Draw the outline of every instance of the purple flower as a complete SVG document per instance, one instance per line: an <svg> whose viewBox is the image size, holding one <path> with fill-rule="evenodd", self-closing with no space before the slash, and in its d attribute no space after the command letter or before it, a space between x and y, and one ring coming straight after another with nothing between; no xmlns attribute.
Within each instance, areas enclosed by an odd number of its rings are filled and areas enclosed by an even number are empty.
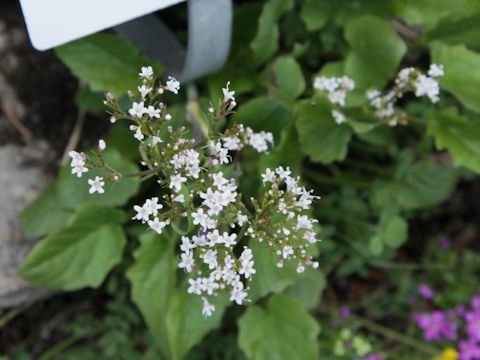
<svg viewBox="0 0 480 360"><path fill-rule="evenodd" d="M454 310L456 314L457 315L461 317L464 317L466 313L466 309L464 305L459 305L455 307Z"/></svg>
<svg viewBox="0 0 480 360"><path fill-rule="evenodd" d="M445 238L442 238L439 242L440 247L443 249L447 249L451 246L451 242L449 238L447 237L443 237Z"/></svg>
<svg viewBox="0 0 480 360"><path fill-rule="evenodd" d="M416 323L422 330L424 334L424 338L428 341L440 341L444 339L451 340L455 340L457 337L457 327L455 323L453 318L445 313L437 310L429 314L414 314L413 319Z"/></svg>
<svg viewBox="0 0 480 360"><path fill-rule="evenodd" d="M465 316L466 324L466 331L470 339L471 340L475 341L480 342L480 310L476 310L471 312L467 312Z"/></svg>
<svg viewBox="0 0 480 360"><path fill-rule="evenodd" d="M468 341L460 341L459 344L459 360L476 360L480 359L480 346L475 342L470 340Z"/></svg>
<svg viewBox="0 0 480 360"><path fill-rule="evenodd" d="M368 355L361 360L383 360L383 357L381 355L377 354L372 354Z"/></svg>
<svg viewBox="0 0 480 360"><path fill-rule="evenodd" d="M340 311L340 315L344 318L348 318L350 315L350 308L348 306L344 306L342 307L341 307Z"/></svg>
<svg viewBox="0 0 480 360"><path fill-rule="evenodd" d="M423 298L429 300L433 299L435 297L435 293L428 285L424 284L420 284L418 287L418 294Z"/></svg>
<svg viewBox="0 0 480 360"><path fill-rule="evenodd" d="M480 293L478 294L477 294L471 299L470 303L471 307L475 310L480 310Z"/></svg>

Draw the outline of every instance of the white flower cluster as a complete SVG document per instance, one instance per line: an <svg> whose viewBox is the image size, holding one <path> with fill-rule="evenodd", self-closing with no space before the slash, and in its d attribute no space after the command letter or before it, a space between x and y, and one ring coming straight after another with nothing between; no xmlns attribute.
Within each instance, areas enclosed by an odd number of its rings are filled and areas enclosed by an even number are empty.
<svg viewBox="0 0 480 360"><path fill-rule="evenodd" d="M285 259L297 259L297 272L301 273L305 270L305 266L318 267L318 262L313 261L312 256L308 255L308 244L313 244L317 242L313 225L318 221L300 213L304 210L308 210L316 197L309 191L299 185L299 178L292 178L290 168L279 167L273 171L268 168L262 176L263 183L271 185L263 200L262 208L271 209L269 214L265 214L259 221L260 229L255 230L253 225L247 229L247 233L252 234L260 241L265 240L268 246L272 248L280 258L277 264L278 267L283 267ZM273 232L264 229L273 229Z"/></svg>
<svg viewBox="0 0 480 360"><path fill-rule="evenodd" d="M166 113L166 107L158 98L165 90L177 94L181 85L170 76L165 85L156 85L152 67L143 67L139 74L143 82L138 88L138 95L129 94L132 104L128 111L123 111L111 94L107 94L106 104L113 108L112 119L126 119L134 123L130 127L139 143L139 148L143 159L141 163L145 170L135 174L119 174L105 163L102 154L106 146L104 141L99 142L98 156L101 164L96 164L82 153L72 152L72 172L80 176L90 168L104 168L110 175L89 180L90 192L102 193L106 181L119 181L122 176L142 176L155 175L165 194L160 197L152 197L133 207L135 213L132 218L145 224L157 234L162 234L168 227L179 233L180 224L188 223L188 236L182 236L178 267L186 273L189 285L188 293L200 296L203 302L203 315L210 316L215 310L211 297L226 292L233 303L242 304L248 300L248 283L256 272L253 253L245 239L262 242L273 249L280 257L278 267L291 258L297 262L297 272L303 272L306 266L318 267L311 256L307 254L309 245L317 242L313 225L315 221L300 213L310 207L315 196L299 185L299 179L291 177L291 170L280 167L274 171L268 170L262 176L264 183L271 183L261 205L252 200L255 213L251 213L241 199L236 181L224 168L232 162L231 151L238 151L249 145L259 153L268 151L274 140L270 132L255 132L250 128L239 124L217 135L215 131L209 131L209 137L203 142L189 138L190 134L184 127L174 129L166 124L172 117ZM217 108L211 105L209 114L214 122L228 115L236 105L234 91L230 90L229 81L223 91L223 98Z"/></svg>
<svg viewBox="0 0 480 360"><path fill-rule="evenodd" d="M313 85L315 89L326 92L328 95L328 100L333 104L337 104L342 107L345 106L345 101L347 93L353 90L355 86L354 81L350 78L346 76L338 77L328 77L323 76L314 78L314 83ZM346 118L344 114L340 111L335 109L336 110L332 110L332 115L334 119L337 124L341 124L345 122Z"/></svg>
<svg viewBox="0 0 480 360"><path fill-rule="evenodd" d="M438 81L438 78L444 75L443 65L431 64L426 75L417 69L411 67L402 69L398 74L395 80L395 86L390 90L384 94L377 90L369 90L367 94L370 104L375 110L375 114L379 119L384 120L391 126L395 126L406 121L404 114L396 112L394 104L407 93L410 92L414 93L416 97L422 97L426 96L433 104L439 101L439 93L440 89Z"/></svg>

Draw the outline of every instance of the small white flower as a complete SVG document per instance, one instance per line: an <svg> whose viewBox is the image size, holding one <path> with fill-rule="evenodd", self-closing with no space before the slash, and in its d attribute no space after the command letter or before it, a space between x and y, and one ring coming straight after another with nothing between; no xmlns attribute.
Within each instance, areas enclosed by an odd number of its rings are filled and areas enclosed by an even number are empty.
<svg viewBox="0 0 480 360"><path fill-rule="evenodd" d="M206 317L210 317L213 313L215 311L215 307L213 304L209 303L207 299L205 298L203 298L203 302L202 315L204 315Z"/></svg>
<svg viewBox="0 0 480 360"><path fill-rule="evenodd" d="M138 213L131 219L137 220L141 220L142 222L143 223L149 220L149 218L151 214L150 209L149 210L146 206L142 206L134 205L134 210Z"/></svg>
<svg viewBox="0 0 480 360"><path fill-rule="evenodd" d="M164 118L165 118L165 121L170 121L172 118L171 114L166 114Z"/></svg>
<svg viewBox="0 0 480 360"><path fill-rule="evenodd" d="M104 140L102 139L100 139L98 145L98 147L100 151L104 151L106 148L106 144Z"/></svg>
<svg viewBox="0 0 480 360"><path fill-rule="evenodd" d="M84 166L77 165L77 166L72 167L72 174L75 174L78 178L82 177L82 174L87 172L88 170L89 169Z"/></svg>
<svg viewBox="0 0 480 360"><path fill-rule="evenodd" d="M346 118L344 114L341 112L337 110L332 110L332 112L331 113L336 123L340 125L341 124L345 122L346 122Z"/></svg>
<svg viewBox="0 0 480 360"><path fill-rule="evenodd" d="M138 127L135 132L134 136L138 141L142 141L144 138L144 136L142 132L140 127Z"/></svg>
<svg viewBox="0 0 480 360"><path fill-rule="evenodd" d="M145 112L144 102L143 101L138 103L137 102L133 102L132 106L129 110L129 113L131 116L141 118Z"/></svg>
<svg viewBox="0 0 480 360"><path fill-rule="evenodd" d="M188 289L187 290L188 293L191 294L201 295L202 289L202 278L198 278L196 279L189 279L188 281L190 285Z"/></svg>
<svg viewBox="0 0 480 360"><path fill-rule="evenodd" d="M151 118L160 118L160 114L161 110L159 109L155 109L154 106L149 105L145 110L145 113Z"/></svg>
<svg viewBox="0 0 480 360"><path fill-rule="evenodd" d="M165 88L169 91L177 95L180 88L180 82L179 82L173 77L169 76Z"/></svg>
<svg viewBox="0 0 480 360"><path fill-rule="evenodd" d="M265 171L265 173L261 175L263 183L272 182L272 184L275 180L276 176L275 177L275 172L271 171L270 168L267 168Z"/></svg>
<svg viewBox="0 0 480 360"><path fill-rule="evenodd" d="M284 259L288 259L294 252L293 248L292 247L287 245L288 246L284 246L282 252L282 256Z"/></svg>
<svg viewBox="0 0 480 360"><path fill-rule="evenodd" d="M244 224L248 222L248 218L247 216L243 214L239 211L237 214L237 222L239 226L243 226Z"/></svg>
<svg viewBox="0 0 480 360"><path fill-rule="evenodd" d="M175 192L179 192L181 189L183 183L187 181L187 178L181 176L181 175L178 174L171 176L170 181L169 188L174 190Z"/></svg>
<svg viewBox="0 0 480 360"><path fill-rule="evenodd" d="M203 228L206 229L207 227L207 222L209 218L208 214L204 213L204 211L202 208L198 208L197 211L196 211L192 213L193 223L195 225L199 225Z"/></svg>
<svg viewBox="0 0 480 360"><path fill-rule="evenodd" d="M176 202L183 203L184 203L185 199L184 200L184 195L182 194L178 194L180 195L175 196L172 200Z"/></svg>
<svg viewBox="0 0 480 360"><path fill-rule="evenodd" d="M226 247L232 247L236 245L236 240L237 234L233 233L229 235L229 234L225 232L223 235L223 242Z"/></svg>
<svg viewBox="0 0 480 360"><path fill-rule="evenodd" d="M443 76L444 74L444 66L440 64L431 64L429 69L428 71L428 75L434 78Z"/></svg>
<svg viewBox="0 0 480 360"><path fill-rule="evenodd" d="M194 266L193 253L182 253L181 256L181 260L178 266L178 267L182 269L182 268L186 270L185 271L189 273L192 272L193 266ZM201 281L200 284L201 286Z"/></svg>
<svg viewBox="0 0 480 360"><path fill-rule="evenodd" d="M103 188L105 184L102 177L98 176L97 175L94 179L90 179L89 178L88 183L90 186L89 193L92 194L96 192L100 194L102 194L104 193L104 189Z"/></svg>
<svg viewBox="0 0 480 360"><path fill-rule="evenodd" d="M163 221L160 221L156 216L153 221L149 220L148 223L149 227L153 230L158 234L161 234L164 228L166 227L167 223Z"/></svg>
<svg viewBox="0 0 480 360"><path fill-rule="evenodd" d="M152 90L153 89L144 85L140 86L139 85L138 89L141 95L142 99L146 97Z"/></svg>
<svg viewBox="0 0 480 360"><path fill-rule="evenodd" d="M224 102L231 101L235 101L235 96L234 98L235 92L236 91L230 91L229 87L230 85L230 81L228 81L225 88L222 88L222 90L224 97Z"/></svg>
<svg viewBox="0 0 480 360"><path fill-rule="evenodd" d="M153 76L153 68L150 66L146 66L148 67L142 67L141 69L141 73L140 71L139 76L148 80L150 80Z"/></svg>
<svg viewBox="0 0 480 360"><path fill-rule="evenodd" d="M247 293L241 288L234 287L230 294L230 301L233 301L239 305L241 305L244 301L247 296Z"/></svg>
<svg viewBox="0 0 480 360"><path fill-rule="evenodd" d="M152 145L155 146L158 144L163 142L163 140L158 136L152 136Z"/></svg>
<svg viewBox="0 0 480 360"><path fill-rule="evenodd" d="M416 86L415 94L417 97L426 96L429 98L432 103L436 103L439 99L438 95L440 90L438 82L433 78L423 75L421 75L417 78L415 86Z"/></svg>

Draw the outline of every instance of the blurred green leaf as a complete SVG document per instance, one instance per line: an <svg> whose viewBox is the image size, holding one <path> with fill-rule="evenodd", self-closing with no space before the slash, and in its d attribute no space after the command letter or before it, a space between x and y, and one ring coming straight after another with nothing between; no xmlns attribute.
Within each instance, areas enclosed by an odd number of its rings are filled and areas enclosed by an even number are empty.
<svg viewBox="0 0 480 360"><path fill-rule="evenodd" d="M102 92L111 91L114 95L119 96L129 90L136 90L139 80L138 73L141 67L149 65L153 66L157 73L161 71L161 66L150 59L140 54L138 50L126 40L119 36L108 34L96 34L72 42L56 48L56 53L77 77L86 82L94 92Z"/></svg>
<svg viewBox="0 0 480 360"><path fill-rule="evenodd" d="M306 312L300 302L282 294L275 294L269 299L265 309L258 306L251 306L238 322L239 328L239 346L246 353L248 358L254 360L310 360L319 359L317 339L320 329L314 318Z"/></svg>
<svg viewBox="0 0 480 360"><path fill-rule="evenodd" d="M407 47L403 41L395 32L387 21L375 16L366 15L361 17L355 18L347 23L345 29L345 36L351 47L351 51L348 55L345 61L345 71L346 75L354 79L357 87L365 89L372 87L382 87L393 77L396 72L401 60L407 51Z"/></svg>
<svg viewBox="0 0 480 360"><path fill-rule="evenodd" d="M432 62L439 64L443 64L445 68L445 75L439 79L442 88L450 92L460 100L467 107L475 111L480 112L480 93L478 90L480 86L480 54L467 49L464 45L453 46L449 46L438 43L434 43L431 47L432 51Z"/></svg>
<svg viewBox="0 0 480 360"><path fill-rule="evenodd" d="M283 56L285 57L280 57L275 60L272 67L272 76L269 83L272 94L282 99L291 100L295 99L303 93L305 89L305 80L300 66L294 58L289 56Z"/></svg>
<svg viewBox="0 0 480 360"><path fill-rule="evenodd" d="M385 204L396 204L403 209L410 210L424 208L437 205L447 199L453 189L457 176L457 172L451 167L447 165L441 166L430 160L426 160L412 164L407 164L404 169L397 169L397 173L394 180L390 182L379 180L376 181L372 189L373 193L373 203L379 208L383 208Z"/></svg>
<svg viewBox="0 0 480 360"><path fill-rule="evenodd" d="M424 34L425 41L430 42L437 40L449 45L455 45L462 44L473 50L480 50L480 44L478 40L480 37L480 29L478 25L480 22L480 14L477 13L467 17L450 16L437 24L437 26Z"/></svg>
<svg viewBox="0 0 480 360"><path fill-rule="evenodd" d="M216 308L214 314L207 318L202 315L202 300L196 295L188 294L186 286L176 287L176 277L177 259L174 253L175 238L164 232L161 236L147 234L141 237L141 244L134 254L135 261L126 274L132 285L132 300L136 303L159 344L165 356L170 359L182 359L194 345L198 343L211 329L216 328L219 324L228 301L223 295L212 300Z"/></svg>
<svg viewBox="0 0 480 360"><path fill-rule="evenodd" d="M66 208L75 208L80 204L99 204L116 206L123 205L138 191L139 185L139 180L132 178L125 178L117 183L109 183L105 185L105 194L89 194L89 186L85 178L93 178L96 176L106 176L105 170L92 170L85 174L81 179L71 174L70 166L66 166L61 170L56 185L59 202ZM138 171L137 166L133 163L121 156L116 149L110 148L107 143L107 149L104 155L106 162L116 170L122 173L133 173Z"/></svg>
<svg viewBox="0 0 480 360"><path fill-rule="evenodd" d="M70 225L66 228L46 238L34 247L21 267L19 274L34 285L55 289L74 290L89 286L98 287L113 266L120 262L123 250L126 243L126 238L120 225L125 219L123 212L106 206L86 205L78 209Z"/></svg>
<svg viewBox="0 0 480 360"><path fill-rule="evenodd" d="M265 244L260 243L257 241L251 241L249 247L252 249L256 272L262 276L253 276L253 278L249 285L250 289L249 293L249 297L253 302L272 292L281 292L288 286L294 283L298 276L293 262L286 261L283 268L279 268L275 265L279 259L277 259L275 254L272 254Z"/></svg>
<svg viewBox="0 0 480 360"><path fill-rule="evenodd" d="M268 131L272 132L277 142L283 129L287 128L293 122L293 116L291 112L283 103L276 99L265 97L257 97L243 104L233 116L233 122L239 124L243 124L250 127L255 131Z"/></svg>
<svg viewBox="0 0 480 360"><path fill-rule="evenodd" d="M315 31L319 30L325 26L327 22L331 15L330 9L331 11L330 5L328 1L308 0L304 0L301 12L301 17L309 31Z"/></svg>
<svg viewBox="0 0 480 360"><path fill-rule="evenodd" d="M272 56L278 50L279 32L277 22L284 13L292 9L294 4L294 0L268 0L263 7L258 23L258 28L257 33L250 45L254 53L257 64L262 64Z"/></svg>
<svg viewBox="0 0 480 360"><path fill-rule="evenodd" d="M182 286L173 293L171 298L167 315L166 323L172 354L172 359L182 359L194 345L201 341L204 336L211 330L217 328L220 324L224 311L228 303L228 297L224 294L209 299L215 307L215 311L211 317L205 317L202 313L202 300L199 296L187 293L187 286Z"/></svg>
<svg viewBox="0 0 480 360"><path fill-rule="evenodd" d="M171 294L174 290L176 280L175 275L177 264L173 250L174 241L166 232L159 236L153 233L147 233L140 237L140 245L134 253L134 257L135 261L128 271L127 276L132 285L131 296L132 300L139 308L146 322L165 354L171 356L170 347L168 341L168 330L166 324L166 315Z"/></svg>
<svg viewBox="0 0 480 360"><path fill-rule="evenodd" d="M432 27L440 20L444 18L449 17L456 13L463 13L468 14L480 10L480 3L475 0L438 0L434 1L426 0L400 0L394 2L396 15L400 17L411 25L422 25L428 27Z"/></svg>
<svg viewBox="0 0 480 360"><path fill-rule="evenodd" d="M301 164L303 157L302 153L298 151L292 151L292 149L299 149L300 147L297 131L295 126L292 123L288 128L283 131L279 140L275 147L267 154L262 154L259 161L259 170L261 174L268 168L273 169L280 166L289 167L296 173Z"/></svg>
<svg viewBox="0 0 480 360"><path fill-rule="evenodd" d="M101 92L94 92L87 86L81 86L78 90L75 96L75 101L79 107L84 109L88 111L97 112L106 112L108 109L103 102L105 99L105 94Z"/></svg>
<svg viewBox="0 0 480 360"><path fill-rule="evenodd" d="M59 230L65 226L72 213L71 209L64 208L58 199L55 183L52 183L46 188L40 196L23 211L21 215L22 229L27 238L40 237Z"/></svg>
<svg viewBox="0 0 480 360"><path fill-rule="evenodd" d="M427 130L429 135L434 136L437 149L447 149L453 157L454 164L458 166L464 166L476 172L480 172L480 125L478 122L470 121L464 117L460 116L454 107L443 111L434 111L430 112L430 117Z"/></svg>
<svg viewBox="0 0 480 360"><path fill-rule="evenodd" d="M348 144L352 134L351 128L345 124L336 124L331 114L331 108L325 101L321 100L314 105L312 105L307 101L300 103L297 115L296 124L299 135L299 140L303 150L313 161L319 162L327 164L337 160L343 160L347 153Z"/></svg>
<svg viewBox="0 0 480 360"><path fill-rule="evenodd" d="M407 240L408 230L408 224L397 212L390 204L384 204L386 206L381 215L379 223L376 229L376 233L371 241L370 246L371 248L379 245L374 243L378 241L391 248L397 248L403 244ZM373 254L378 255L383 251L383 247L381 245L382 251Z"/></svg>
<svg viewBox="0 0 480 360"><path fill-rule="evenodd" d="M285 293L290 296L297 299L302 302L306 309L312 309L320 302L322 293L326 286L326 279L321 270L309 268L302 274L298 274L298 279L295 283L286 289Z"/></svg>

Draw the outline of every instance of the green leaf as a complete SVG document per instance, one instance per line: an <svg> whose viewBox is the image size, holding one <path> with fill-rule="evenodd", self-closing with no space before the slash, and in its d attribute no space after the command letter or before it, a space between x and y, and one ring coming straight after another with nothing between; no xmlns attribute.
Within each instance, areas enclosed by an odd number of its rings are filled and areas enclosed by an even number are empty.
<svg viewBox="0 0 480 360"><path fill-rule="evenodd" d="M408 224L402 217L398 215L396 210L388 204L386 204L386 207L382 213L380 219L380 221L377 227L375 237L378 238L373 241L380 241L389 247L393 248L397 248L401 246L407 239L408 231Z"/></svg>
<svg viewBox="0 0 480 360"><path fill-rule="evenodd" d="M286 12L292 9L294 4L294 0L268 0L263 7L258 23L258 30L256 35L250 45L254 53L257 64L262 64L272 56L278 50L279 31L277 23L281 16Z"/></svg>
<svg viewBox="0 0 480 360"><path fill-rule="evenodd" d="M135 90L139 82L138 72L142 66L152 65L158 73L162 67L157 63L155 63L150 59L141 55L137 49L122 37L109 34L96 34L72 42L61 46L56 49L57 54L76 76L87 83L94 92L100 92L111 91L114 95L119 96L129 90Z"/></svg>
<svg viewBox="0 0 480 360"><path fill-rule="evenodd" d="M113 266L120 262L126 241L124 234L120 225L124 220L124 213L107 206L90 205L80 207L68 227L42 240L30 253L20 269L19 274L34 285L55 289L74 290L89 286L94 287L99 286Z"/></svg>
<svg viewBox="0 0 480 360"><path fill-rule="evenodd" d="M279 143L269 153L261 155L259 162L259 172L261 173L265 172L266 168L274 169L280 166L290 167L295 174L302 163L303 155L298 151L292 151L292 149L297 149L301 146L298 141L298 135L295 127L292 123L289 127L282 132Z"/></svg>
<svg viewBox="0 0 480 360"><path fill-rule="evenodd" d="M38 198L23 211L21 215L22 229L27 238L31 238L40 237L59 230L67 224L68 220L72 214L72 210L63 208L58 199L55 184L53 183L48 186Z"/></svg>
<svg viewBox="0 0 480 360"><path fill-rule="evenodd" d="M439 79L442 88L450 92L460 100L467 107L475 111L480 112L480 93L478 90L480 86L480 54L469 50L464 45L453 46L449 46L438 43L431 45L432 53L432 62L439 64L443 64L445 68L445 75Z"/></svg>
<svg viewBox="0 0 480 360"><path fill-rule="evenodd" d="M458 166L464 166L476 172L480 172L480 124L469 120L459 115L455 109L450 109L443 111L434 111L430 112L430 118L427 130L428 134L434 137L437 149L447 149L453 157L454 164Z"/></svg>
<svg viewBox="0 0 480 360"><path fill-rule="evenodd" d="M326 24L331 15L331 7L328 1L309 0L305 0L301 12L301 17L306 26L309 31L316 31L322 29Z"/></svg>
<svg viewBox="0 0 480 360"><path fill-rule="evenodd" d="M304 273L298 276L298 280L292 285L286 289L285 293L297 299L302 302L306 309L313 309L320 301L322 293L326 286L326 280L324 275L321 271L317 269L308 268Z"/></svg>
<svg viewBox="0 0 480 360"><path fill-rule="evenodd" d="M293 120L293 116L289 109L278 100L273 98L263 97L258 97L247 102L240 107L238 112L235 113L233 117L233 122L239 124L243 124L250 127L255 131L269 131L273 133L275 140L279 139L281 132L291 124Z"/></svg>
<svg viewBox="0 0 480 360"><path fill-rule="evenodd" d="M431 42L438 40L446 44L451 45L463 44L469 48L475 50L480 50L480 45L478 41L480 37L480 29L478 25L480 22L480 14L477 13L467 17L457 17L459 16L449 17L437 24L435 28L429 31L424 34L424 41Z"/></svg>
<svg viewBox="0 0 480 360"><path fill-rule="evenodd" d="M276 264L278 260L277 256L270 251L265 245L256 241L251 241L249 246L252 249L255 266L257 273L253 278L249 285L250 289L249 293L249 297L253 302L272 292L281 292L288 286L294 283L298 277L293 262L286 262L283 268L278 268Z"/></svg>
<svg viewBox="0 0 480 360"><path fill-rule="evenodd" d="M430 27L434 26L438 21L444 18L449 17L456 13L471 13L480 9L480 4L475 0L438 0L434 1L426 0L400 0L394 2L396 15L402 18L410 25L420 25Z"/></svg>
<svg viewBox="0 0 480 360"><path fill-rule="evenodd" d="M203 305L200 297L196 295L188 294L186 285L177 289L173 294L171 299L167 316L167 325L172 353L172 359L182 359L193 346L201 341L202 339L209 331L218 327L222 318L223 313L228 303L228 299L226 295L217 296L210 300L215 307L215 311L213 315L207 318L202 315L202 309Z"/></svg>
<svg viewBox="0 0 480 360"><path fill-rule="evenodd" d="M75 97L75 101L79 107L88 111L95 112L106 112L108 109L103 102L105 99L105 94L100 92L94 92L87 86L81 86L77 91Z"/></svg>
<svg viewBox="0 0 480 360"><path fill-rule="evenodd" d="M347 124L336 124L331 114L331 107L324 101L318 101L315 105L311 105L308 101L300 103L297 115L296 124L299 136L299 140L303 150L306 154L310 156L311 160L327 164L337 160L343 160L347 153L348 143L352 135L352 130Z"/></svg>
<svg viewBox="0 0 480 360"><path fill-rule="evenodd" d="M127 276L132 285L132 300L136 303L160 346L165 356L170 359L182 359L192 347L196 344L212 329L218 327L222 316L228 302L226 298L221 296L213 300L216 310L212 317L205 318L202 314L202 300L198 296L187 293L186 286L176 287L176 270L178 261L173 250L176 241L168 233L164 233L160 236L147 234L140 238L141 244L134 254L135 261L128 271Z"/></svg>
<svg viewBox="0 0 480 360"><path fill-rule="evenodd" d="M396 33L388 22L375 16L366 15L361 17L355 18L348 22L345 28L345 36L352 49L345 60L345 69L346 75L354 79L357 87L365 89L372 87L383 87L389 79L393 77L401 61L407 50L406 45Z"/></svg>
<svg viewBox="0 0 480 360"><path fill-rule="evenodd" d="M132 285L131 296L133 301L139 308L146 322L164 353L171 356L170 347L168 340L168 330L166 326L166 315L171 295L175 288L176 279L175 275L177 264L173 250L174 239L170 239L166 232L159 236L152 233L147 233L140 237L141 244L134 253L135 263L128 269L127 276Z"/></svg>
<svg viewBox="0 0 480 360"><path fill-rule="evenodd" d="M375 0L363 1L341 0L305 0L301 12L301 17L306 26L309 31L316 31L321 29L326 25L327 21L332 20L338 25L342 25L351 18L365 14L369 14L383 16L388 16L392 14L394 0Z"/></svg>
<svg viewBox="0 0 480 360"><path fill-rule="evenodd" d="M271 92L281 99L292 100L301 95L305 89L305 80L301 68L294 58L286 55L285 57L281 57L275 60L272 67L273 73L273 77L271 80Z"/></svg>
<svg viewBox="0 0 480 360"><path fill-rule="evenodd" d="M411 210L435 206L447 199L451 192L457 177L457 172L450 166L441 166L430 160L426 160L410 165L401 171L397 171L397 175L392 182L378 181L373 185L373 203L379 208L383 208L385 204L397 204L401 209Z"/></svg>
<svg viewBox="0 0 480 360"><path fill-rule="evenodd" d="M109 183L105 185L105 194L89 194L89 186L86 178L90 179L96 176L103 176L107 175L105 171L99 169L90 171L79 178L71 174L70 166L66 166L61 171L57 183L57 192L59 202L66 208L76 208L80 203L85 204L99 204L117 206L123 205L138 191L139 185L139 180L132 178L123 178L119 183ZM135 164L122 157L116 149L108 147L104 155L106 162L116 170L124 174L137 172L138 168Z"/></svg>
<svg viewBox="0 0 480 360"><path fill-rule="evenodd" d="M250 360L310 360L319 359L317 339L320 329L315 319L304 310L300 302L282 294L275 294L269 300L265 309L255 306L250 307L238 322L239 328L239 345Z"/></svg>

